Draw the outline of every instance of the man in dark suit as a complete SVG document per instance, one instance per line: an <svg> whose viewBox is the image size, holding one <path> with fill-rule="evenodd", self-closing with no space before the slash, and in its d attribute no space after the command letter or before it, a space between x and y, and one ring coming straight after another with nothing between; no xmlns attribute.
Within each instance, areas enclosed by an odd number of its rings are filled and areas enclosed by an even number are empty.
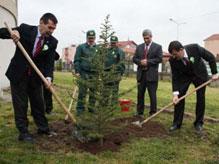
<svg viewBox="0 0 219 164"><path fill-rule="evenodd" d="M52 94L44 84L43 89L44 100L45 106L45 111L48 115L49 114L51 113L53 109L53 105ZM55 61L59 60L60 56L56 51L55 54ZM52 79L51 81L53 82L54 75L52 75Z"/></svg>
<svg viewBox="0 0 219 164"><path fill-rule="evenodd" d="M154 42L152 42L152 32L147 29L143 31L143 35L144 43L140 44L137 48L134 55L133 60L134 63L138 65L137 76L138 89L137 106L137 111L136 115L142 117L144 113L144 102L146 87L147 89L149 94L150 100L150 110L149 114L151 115L157 112L157 98L156 93L158 85L158 66L160 62L161 64L162 58L162 47L158 44Z"/></svg>
<svg viewBox="0 0 219 164"><path fill-rule="evenodd" d="M171 66L172 74L173 101L174 104L176 104L174 108L174 117L173 124L170 129L170 131L174 131L180 128L182 124L185 104L185 100L178 101L179 97L181 97L186 94L190 84L193 83L196 87L207 81L208 79L207 69L203 60L207 61L211 69L212 77L213 81L219 78L218 77L215 58L213 54L196 44L191 44L184 46L178 41L172 41L169 45L168 51L172 55L169 61ZM196 92L197 96L196 111L196 119L194 123L195 128L199 133L202 129L205 109L205 93L206 87L203 87Z"/></svg>
<svg viewBox="0 0 219 164"><path fill-rule="evenodd" d="M20 50L17 45L15 53L7 70L6 75L10 81L13 105L14 109L16 126L20 133L18 139L21 141L33 142L32 135L29 133L28 128L27 110L28 108L28 98L30 101L31 113L36 124L38 128L38 134L50 134L47 118L45 117L45 113L43 97L42 88L42 82L36 73L32 68ZM58 41L51 35L56 28L57 20L55 16L50 13L45 13L40 19L39 26L33 26L25 24L21 24L19 27L13 28L12 34L10 35L6 28L0 28L0 38L4 39L8 39L12 38L15 43L20 41L33 61L43 74L44 74L48 81L48 85L52 84L51 83L51 79L54 65L54 56Z"/></svg>

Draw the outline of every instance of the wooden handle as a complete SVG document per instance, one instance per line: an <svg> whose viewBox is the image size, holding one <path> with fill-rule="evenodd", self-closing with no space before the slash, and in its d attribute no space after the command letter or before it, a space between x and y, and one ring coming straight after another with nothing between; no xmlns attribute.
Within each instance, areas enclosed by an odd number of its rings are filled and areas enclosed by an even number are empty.
<svg viewBox="0 0 219 164"><path fill-rule="evenodd" d="M74 122L72 123L76 123L76 119L73 116L68 110L64 103L63 103L59 97L56 93L54 89L51 85L49 86L49 85L48 82L44 76L37 67L34 63L30 57L27 52L19 41L16 43L19 48L22 52L25 57L28 61L29 63L33 68L39 76L45 85L50 87L49 89L62 108L63 108L66 113L71 119ZM5 25L10 34L12 34L12 32L11 27L10 29L6 22L4 22Z"/></svg>
<svg viewBox="0 0 219 164"><path fill-rule="evenodd" d="M190 92L179 98L178 101L179 102L195 92L201 88L207 85L212 82L212 79L211 79L206 82L197 87ZM172 102L170 103L154 114L146 119L140 123L142 125L150 120L159 114L166 109L172 106L173 105L175 104Z"/></svg>
<svg viewBox="0 0 219 164"><path fill-rule="evenodd" d="M71 101L69 105L68 111L70 112L72 107L73 101L75 97L77 90L77 86L75 86L73 93L71 97ZM66 115L65 118L65 120L68 120L68 115Z"/></svg>

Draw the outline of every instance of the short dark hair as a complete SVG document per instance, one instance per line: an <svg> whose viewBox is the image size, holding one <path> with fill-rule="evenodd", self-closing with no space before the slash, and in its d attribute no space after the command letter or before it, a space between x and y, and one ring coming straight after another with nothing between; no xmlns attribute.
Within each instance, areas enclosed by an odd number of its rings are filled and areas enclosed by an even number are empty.
<svg viewBox="0 0 219 164"><path fill-rule="evenodd" d="M177 52L181 49L183 48L184 49L183 45L178 41L173 41L171 42L170 43L168 49L169 53L171 54L173 50L176 50Z"/></svg>
<svg viewBox="0 0 219 164"><path fill-rule="evenodd" d="M143 36L148 36L146 35L152 36L152 31L149 29L145 29L142 33Z"/></svg>
<svg viewBox="0 0 219 164"><path fill-rule="evenodd" d="M40 22L42 20L44 24L47 24L48 22L48 20L50 20L55 24L59 23L58 22L58 21L54 14L50 13L46 13L40 18Z"/></svg>

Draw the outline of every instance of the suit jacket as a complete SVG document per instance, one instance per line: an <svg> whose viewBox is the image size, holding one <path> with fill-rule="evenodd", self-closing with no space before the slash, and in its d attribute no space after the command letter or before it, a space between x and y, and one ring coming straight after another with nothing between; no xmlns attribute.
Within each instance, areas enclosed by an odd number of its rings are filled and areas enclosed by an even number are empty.
<svg viewBox="0 0 219 164"><path fill-rule="evenodd" d="M37 35L37 26L31 26L26 24L22 24L18 27L14 28L15 29L20 33L20 41L23 46L33 61L43 74L47 77L52 77L54 65L55 52L57 45L58 41L52 36L46 37L43 44L42 49L39 55L35 57L33 57L32 52L34 47L34 43ZM11 82L14 83L19 83L19 81L21 81L23 77L27 75L28 70L31 69L31 76L36 79L34 80L38 83L39 81L41 84L41 80L36 73L29 64L28 62L20 50L18 46L17 45L15 53L12 59L6 72L6 75ZM1 28L0 31L0 38L5 39L9 39L11 38L9 33L6 28Z"/></svg>
<svg viewBox="0 0 219 164"><path fill-rule="evenodd" d="M161 64L162 58L162 49L161 45L160 45L156 43L152 42L147 55L147 66L146 75L147 81L158 81L158 66L160 62ZM137 72L137 81L141 81L142 74L143 68L140 63L140 62L144 57L144 53L145 43L143 43L138 46L137 47L133 58L133 62L138 65Z"/></svg>
<svg viewBox="0 0 219 164"><path fill-rule="evenodd" d="M208 76L206 66L203 60L203 59L208 62L211 69L212 74L216 74L217 72L217 68L215 59L214 55L202 47L196 44L192 44L184 46L186 52L188 56L188 63L186 67L185 64L183 64L182 60L178 60L172 57L171 57L169 61L171 66L172 74L172 83L173 91L179 91L180 87L180 85L194 77L196 77L204 82L208 80Z"/></svg>

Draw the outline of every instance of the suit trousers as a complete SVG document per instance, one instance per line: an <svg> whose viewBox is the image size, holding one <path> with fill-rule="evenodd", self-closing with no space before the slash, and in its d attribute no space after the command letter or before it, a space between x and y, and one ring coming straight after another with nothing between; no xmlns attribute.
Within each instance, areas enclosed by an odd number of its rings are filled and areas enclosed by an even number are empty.
<svg viewBox="0 0 219 164"><path fill-rule="evenodd" d="M142 71L142 74L141 79L138 83L138 89L137 106L137 112L138 114L142 114L144 113L145 101L145 95L146 87L148 92L150 100L150 112L148 113L152 114L156 112L157 110L157 96L156 94L158 85L158 81L148 81L146 75L146 71Z"/></svg>
<svg viewBox="0 0 219 164"><path fill-rule="evenodd" d="M43 87L43 92L45 105L46 111L51 112L53 108L53 104L52 95L51 91L44 86Z"/></svg>
<svg viewBox="0 0 219 164"><path fill-rule="evenodd" d="M45 111L47 112L51 112L53 108L53 102L52 95L51 91L44 86L43 87L43 94L45 106ZM52 83L53 81L53 76L52 78Z"/></svg>
<svg viewBox="0 0 219 164"><path fill-rule="evenodd" d="M196 97L197 101L196 104L196 119L194 123L195 126L199 124L202 125L203 123L204 116L205 110L205 93L206 87L204 87L196 91ZM179 102L179 103L175 105L174 110L174 117L173 124L176 125L180 127L182 124L184 112L185 106L185 99L184 99ZM188 80L180 84L180 86L179 93L180 91L179 97L181 97L186 94L186 93L188 89L190 84L192 83L197 87L203 83L206 82L200 79L195 77L196 78L188 78Z"/></svg>
<svg viewBox="0 0 219 164"><path fill-rule="evenodd" d="M28 98L30 102L31 111L31 115L33 116L34 121L40 131L49 131L48 122L47 118L45 116L45 109L43 97L43 87L41 83L36 83L33 77L29 76L26 75L19 83L15 84L11 82L10 84L11 88L13 106L14 110L15 118L15 122L16 126L20 133L24 133L28 132L28 121L27 117L28 103Z"/></svg>

